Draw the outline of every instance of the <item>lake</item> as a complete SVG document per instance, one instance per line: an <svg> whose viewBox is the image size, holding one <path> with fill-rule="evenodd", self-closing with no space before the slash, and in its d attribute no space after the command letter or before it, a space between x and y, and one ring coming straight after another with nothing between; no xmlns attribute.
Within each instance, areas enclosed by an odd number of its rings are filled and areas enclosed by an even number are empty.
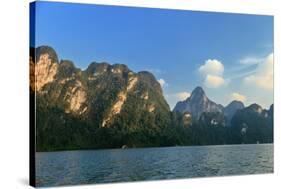
<svg viewBox="0 0 281 189"><path fill-rule="evenodd" d="M273 173L273 144L255 144L251 145L231 145L209 146L177 147L146 148L124 149L93 150L73 151L47 152L36 152L36 186L47 186L68 185L98 183L119 182L166 179L187 178L215 176L270 173Z"/></svg>

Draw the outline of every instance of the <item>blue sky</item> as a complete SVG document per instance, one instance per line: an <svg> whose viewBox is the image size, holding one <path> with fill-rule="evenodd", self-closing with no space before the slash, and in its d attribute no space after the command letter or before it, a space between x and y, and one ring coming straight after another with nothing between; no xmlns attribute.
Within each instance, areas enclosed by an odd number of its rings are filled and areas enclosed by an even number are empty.
<svg viewBox="0 0 281 189"><path fill-rule="evenodd" d="M236 99L243 101L247 105L255 102L266 108L273 103L273 16L217 13L159 9L93 5L49 2L37 2L36 11L36 25L35 46L46 45L52 46L58 54L60 59L68 59L73 61L77 67L84 69L93 61L126 64L132 70L136 72L144 70L153 72L162 85L165 96L172 109L177 101L185 99L196 86L202 86L210 99L223 105L227 105L231 100Z"/></svg>

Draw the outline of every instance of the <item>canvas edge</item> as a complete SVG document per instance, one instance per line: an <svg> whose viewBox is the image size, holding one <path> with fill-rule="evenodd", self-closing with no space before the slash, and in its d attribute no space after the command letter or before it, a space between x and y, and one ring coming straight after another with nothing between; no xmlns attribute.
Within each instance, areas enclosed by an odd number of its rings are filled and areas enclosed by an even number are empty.
<svg viewBox="0 0 281 189"><path fill-rule="evenodd" d="M31 71L35 69L30 68L34 65L29 64L29 78L30 76L29 81L30 82L29 87L29 185L35 187L36 187L35 174L35 140L35 134L36 130L35 121L35 93L31 88L32 82L31 84L31 79L32 75L35 78L34 72ZM36 6L36 2L31 2L29 5L29 57L35 57L35 50L36 49L32 48L35 42L35 20Z"/></svg>

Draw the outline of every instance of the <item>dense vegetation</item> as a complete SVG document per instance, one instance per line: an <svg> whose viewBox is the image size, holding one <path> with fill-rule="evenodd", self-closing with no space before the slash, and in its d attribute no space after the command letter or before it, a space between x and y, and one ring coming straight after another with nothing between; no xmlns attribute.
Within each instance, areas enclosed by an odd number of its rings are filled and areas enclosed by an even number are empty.
<svg viewBox="0 0 281 189"><path fill-rule="evenodd" d="M232 144L248 144L260 142L261 143L273 143L273 126L270 118L265 120L260 116L252 114L248 114L240 115L244 112L237 112L232 121L233 126L227 126L222 121L215 125L210 122L205 122L201 119L186 126L183 121L182 115L171 112L168 117L157 117L157 123L149 125L141 125L141 123L146 123L153 122L154 115L141 115L140 125L132 126L128 123L137 121L135 117L130 117L130 122L123 121L121 115L111 127L97 127L66 114L62 111L54 108L47 111L38 111L37 116L37 151L50 151L57 150L113 148L120 148L125 145L128 147L150 147L165 146L188 145L209 145ZM247 122L247 129L246 134L243 128Z"/></svg>
<svg viewBox="0 0 281 189"><path fill-rule="evenodd" d="M87 149L116 148L127 147L151 147L185 145L215 145L222 144L261 143L273 142L273 106L268 110L263 110L257 105L250 106L237 111L234 115L231 121L227 120L222 112L206 112L202 113L199 119L191 119L186 113L172 112L163 96L161 86L150 72L143 72L135 73L128 69L127 66L120 64L111 65L106 63L98 63L94 62L85 70L77 69L71 61L66 60L62 60L58 63L58 56L52 48L44 46L36 49L36 60L40 59L40 54L48 53L52 62L58 64L58 69L54 81L45 84L43 88L36 92L36 151L45 151ZM86 99L76 112L69 110L71 98L76 95L79 90L86 94ZM103 121L112 113L112 108L120 99L120 93L127 97L126 98L119 113L115 113L104 126ZM133 77L138 79L133 87L127 87L132 84ZM34 87L30 88L32 95L34 92ZM33 62L35 57L32 57Z"/></svg>

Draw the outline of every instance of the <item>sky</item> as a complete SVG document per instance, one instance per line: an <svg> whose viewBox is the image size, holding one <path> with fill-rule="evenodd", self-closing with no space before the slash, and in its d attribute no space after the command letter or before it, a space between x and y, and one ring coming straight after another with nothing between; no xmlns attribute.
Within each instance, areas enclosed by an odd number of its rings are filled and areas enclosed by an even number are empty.
<svg viewBox="0 0 281 189"><path fill-rule="evenodd" d="M161 85L166 99L172 110L178 101L185 100L196 86L201 86L210 99L225 106L233 100L240 100L247 106L253 103L259 104L267 109L273 102L273 16L207 12L146 8L93 5L69 3L43 2L36 3L35 34L35 40L30 41L32 46L48 45L54 48L60 59L72 60L77 67L85 70L92 61L126 64L132 71L136 72L145 70L153 73Z"/></svg>

